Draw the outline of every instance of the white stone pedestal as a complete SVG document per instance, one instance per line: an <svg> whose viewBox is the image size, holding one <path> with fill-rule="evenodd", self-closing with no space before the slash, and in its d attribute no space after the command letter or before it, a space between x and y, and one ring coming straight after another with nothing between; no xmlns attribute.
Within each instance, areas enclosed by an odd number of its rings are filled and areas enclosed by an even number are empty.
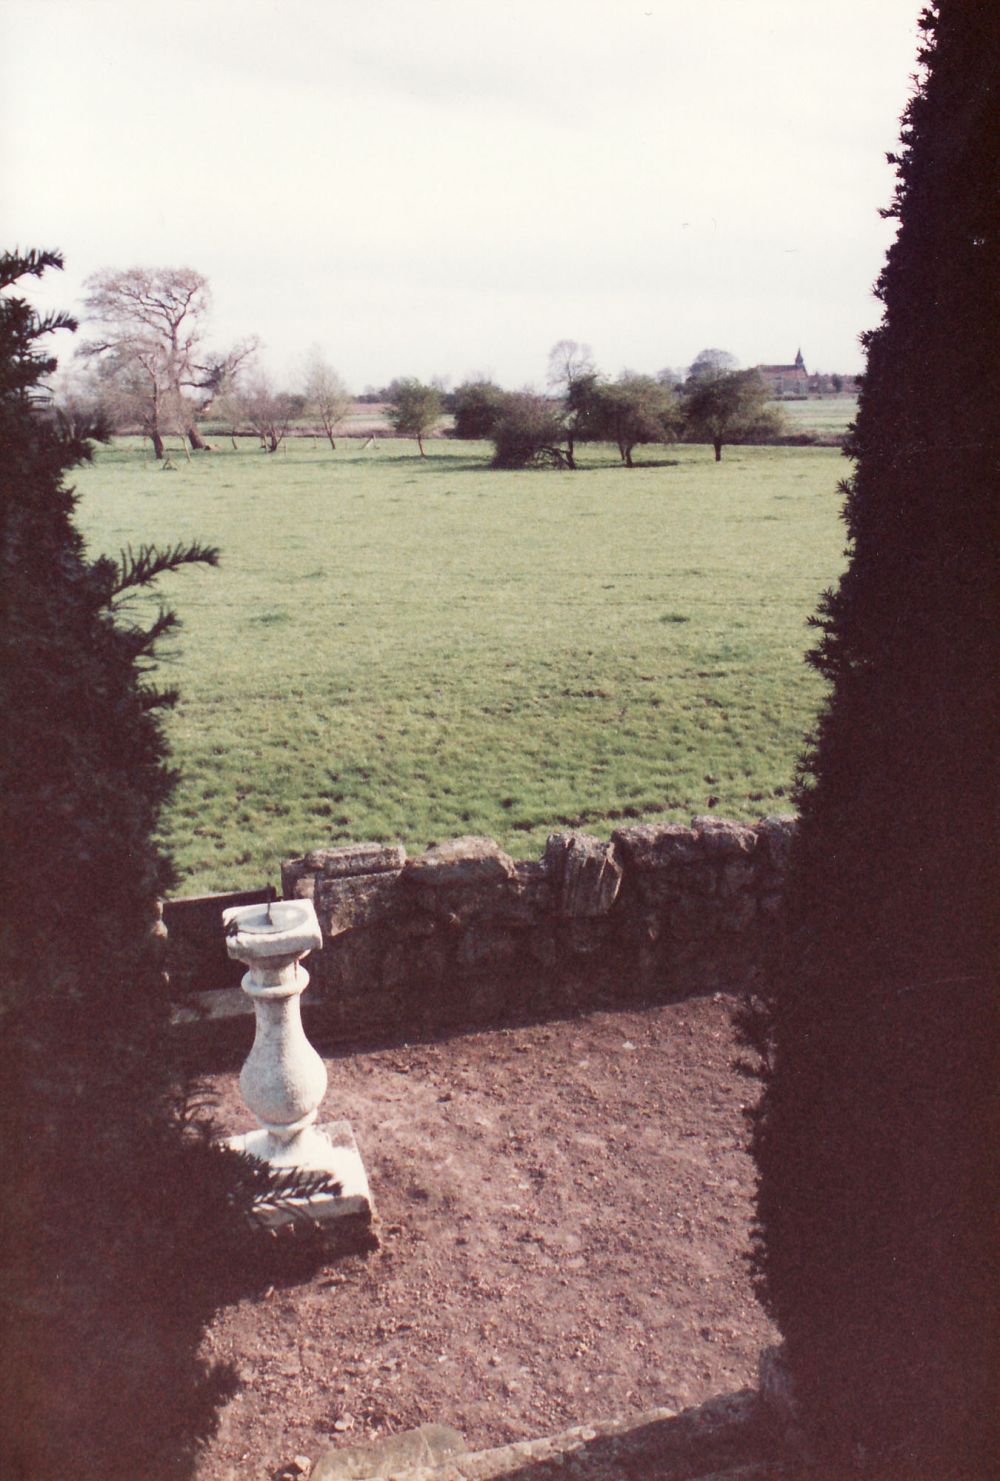
<svg viewBox="0 0 1000 1481"><path fill-rule="evenodd" d="M370 1228L373 1208L368 1182L351 1127L345 1120L317 1126L319 1108L327 1088L326 1066L303 1033L299 1000L310 979L300 960L323 942L312 901L295 900L230 908L223 912L228 955L248 965L241 987L255 1005L256 1037L239 1079L244 1098L261 1129L227 1139L227 1145L267 1163L277 1171L290 1170L327 1174L342 1186L339 1195L323 1193L292 1200L261 1215L261 1222L274 1229L305 1217L327 1226L345 1225L361 1232Z"/></svg>

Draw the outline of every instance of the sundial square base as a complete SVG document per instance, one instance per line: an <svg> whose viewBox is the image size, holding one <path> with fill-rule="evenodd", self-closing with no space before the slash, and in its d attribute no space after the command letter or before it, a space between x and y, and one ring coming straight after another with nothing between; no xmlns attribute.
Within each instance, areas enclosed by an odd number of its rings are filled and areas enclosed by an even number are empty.
<svg viewBox="0 0 1000 1481"><path fill-rule="evenodd" d="M286 1145L264 1128L227 1138L225 1145L266 1162L277 1171L293 1168L304 1173L327 1173L342 1185L340 1195L321 1194L306 1198L288 1200L288 1207L269 1209L261 1213L258 1221L268 1228L278 1230L300 1221L304 1217L332 1231L342 1225L363 1233L370 1230L374 1209L367 1176L350 1123L346 1119L308 1127Z"/></svg>

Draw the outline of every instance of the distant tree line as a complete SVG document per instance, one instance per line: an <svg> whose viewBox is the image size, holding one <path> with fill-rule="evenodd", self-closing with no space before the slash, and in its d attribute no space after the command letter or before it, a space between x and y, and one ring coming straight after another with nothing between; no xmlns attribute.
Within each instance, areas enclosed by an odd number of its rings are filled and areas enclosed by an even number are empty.
<svg viewBox="0 0 1000 1481"><path fill-rule="evenodd" d="M258 362L259 343L252 335L223 350L205 344L210 297L208 281L193 268L105 270L87 280L85 304L90 335L79 351L76 370L64 379L53 407L66 429L138 430L150 438L156 458L166 457L166 436L179 437L186 456L211 449L198 425L207 421L236 445L237 436L256 436L263 451L276 453L292 429L306 422L334 448L354 400L385 406L394 434L415 439L423 457L425 439L449 413L456 438L493 441L493 466L504 468L539 466L574 468L579 443L613 443L627 468L637 447L679 441L711 442L718 462L726 443L767 440L782 433L782 423L763 379L753 370L740 370L734 356L721 349L702 350L685 374L666 369L653 376L626 369L613 379L598 370L589 346L570 339L559 340L550 351L546 390L507 391L487 376L474 376L450 392L443 381L402 377L355 398L316 344L307 353L292 390L279 388Z"/></svg>
<svg viewBox="0 0 1000 1481"><path fill-rule="evenodd" d="M666 370L654 377L626 369L614 381L597 370L589 346L565 339L555 345L549 355L548 396L531 391L508 393L492 382L480 379L459 386L454 397L455 436L493 440L493 466L505 468L540 466L575 468L578 443L613 442L625 466L632 467L635 447L650 444L668 444L679 440L711 442L718 462L724 443L763 440L782 431L780 415L770 403L766 385L755 371L738 371L734 358L721 350L702 351L683 380Z"/></svg>

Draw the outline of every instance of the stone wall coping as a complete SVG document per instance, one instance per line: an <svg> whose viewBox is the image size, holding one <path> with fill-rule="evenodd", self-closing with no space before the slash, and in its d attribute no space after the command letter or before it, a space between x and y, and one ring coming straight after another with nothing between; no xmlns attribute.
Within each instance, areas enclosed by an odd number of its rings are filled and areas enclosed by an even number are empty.
<svg viewBox="0 0 1000 1481"><path fill-rule="evenodd" d="M783 865L798 820L793 814L766 816L753 825L709 816L695 816L689 825L677 823L640 823L615 830L608 841L574 829L549 834L541 859L514 860L491 837L466 835L429 846L422 854L409 857L404 846L370 842L318 848L283 863L282 870L296 880L310 873L328 880L402 871L408 881L438 887L491 880L508 880L531 871L561 869L568 852L595 859L602 854L608 862L642 871L709 859L740 858L754 854L762 844Z"/></svg>
<svg viewBox="0 0 1000 1481"><path fill-rule="evenodd" d="M435 888L509 880L515 876L515 862L493 839L483 836L467 835L430 846L422 855L405 861L404 874L406 881Z"/></svg>

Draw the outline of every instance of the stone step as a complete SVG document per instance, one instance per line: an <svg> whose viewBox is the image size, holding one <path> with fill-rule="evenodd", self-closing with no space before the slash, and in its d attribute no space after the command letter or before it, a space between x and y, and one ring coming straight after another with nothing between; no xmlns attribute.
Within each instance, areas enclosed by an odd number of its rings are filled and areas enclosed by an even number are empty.
<svg viewBox="0 0 1000 1481"><path fill-rule="evenodd" d="M457 1431L445 1425L425 1424L416 1429L384 1437L377 1440L345 1445L328 1451L321 1455L308 1473L309 1481L366 1481L376 1481L389 1477L407 1477L416 1472L425 1472L450 1458L465 1453L464 1437ZM294 1467L284 1474L290 1477L304 1473Z"/></svg>
<svg viewBox="0 0 1000 1481"><path fill-rule="evenodd" d="M362 1445L328 1451L315 1462L310 1481L504 1481L662 1481L774 1481L789 1474L776 1457L777 1447L755 1393L745 1390L679 1413L662 1408L625 1419L597 1421L573 1427L559 1434L475 1452L457 1448L455 1432L440 1426L423 1426L419 1430ZM429 1432L435 1432L431 1442L444 1444L444 1453L427 1454Z"/></svg>

